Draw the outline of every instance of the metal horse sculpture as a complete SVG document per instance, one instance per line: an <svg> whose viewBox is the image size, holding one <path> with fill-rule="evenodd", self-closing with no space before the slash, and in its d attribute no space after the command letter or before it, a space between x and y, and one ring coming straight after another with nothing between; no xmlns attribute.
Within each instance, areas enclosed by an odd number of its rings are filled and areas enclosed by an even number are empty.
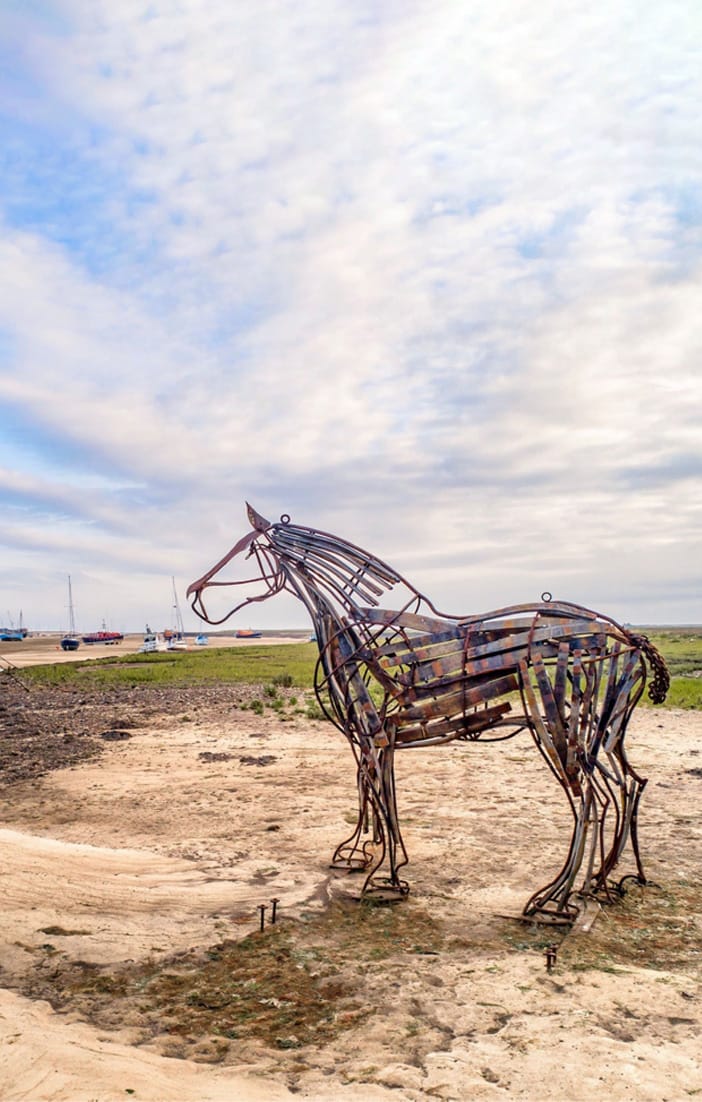
<svg viewBox="0 0 702 1102"><path fill-rule="evenodd" d="M405 895L410 887L398 874L408 860L398 821L394 768L395 752L451 742L494 741L528 730L569 801L575 825L562 871L528 900L523 914L549 921L573 922L584 896L612 899L622 888L610 878L629 840L635 861L637 882L646 883L637 840L637 811L646 781L631 767L624 749L624 735L634 708L645 688L648 663L652 674L648 695L657 704L664 700L670 679L662 657L644 635L635 635L605 615L543 595L540 603L511 606L479 616L445 616L388 564L343 539L315 529L292 524L288 515L272 525L247 505L252 530L207 573L187 589L195 612L210 623L221 623L244 606L288 590L301 600L310 612L319 649L314 688L325 714L349 740L357 766L359 810L355 831L334 851L332 866L367 871L363 890ZM227 563L243 552L256 560L259 589L218 620L209 619L203 598L207 588L249 583L213 580ZM382 597L391 592L396 609L379 608Z"/></svg>

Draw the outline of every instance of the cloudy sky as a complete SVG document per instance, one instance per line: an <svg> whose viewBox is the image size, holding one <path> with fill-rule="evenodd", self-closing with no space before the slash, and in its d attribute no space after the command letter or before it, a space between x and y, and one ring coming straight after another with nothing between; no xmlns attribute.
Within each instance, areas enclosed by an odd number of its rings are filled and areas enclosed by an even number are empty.
<svg viewBox="0 0 702 1102"><path fill-rule="evenodd" d="M2 0L0 24L0 615L36 628L67 628L67 576L71 574L78 629L166 627L172 620L172 576L180 594L246 531L245 499L263 513L336 532L386 558L448 613L474 613L552 593L635 623L702 623L702 7L687 0L540 0ZM253 626L305 626L303 610L280 599L253 612Z"/></svg>

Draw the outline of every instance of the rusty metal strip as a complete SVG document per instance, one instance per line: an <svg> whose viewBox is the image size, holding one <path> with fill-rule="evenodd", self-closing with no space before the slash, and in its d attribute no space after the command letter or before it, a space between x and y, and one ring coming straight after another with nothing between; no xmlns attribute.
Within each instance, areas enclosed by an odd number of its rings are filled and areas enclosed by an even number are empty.
<svg viewBox="0 0 702 1102"><path fill-rule="evenodd" d="M407 629L425 632L436 632L446 631L454 627L448 621L403 611L390 611L369 607L360 609L366 622L391 626L398 626Z"/></svg>
<svg viewBox="0 0 702 1102"><path fill-rule="evenodd" d="M567 734L558 708L547 672L540 654L532 654L532 666L538 686L545 715L546 724L549 730L551 739L562 766L567 774Z"/></svg>
<svg viewBox="0 0 702 1102"><path fill-rule="evenodd" d="M525 658L521 660L520 665L522 688L527 706L527 713L531 722L533 731L541 743L552 765L554 772L565 780L563 765L559 756L552 737L541 715L536 697L530 678L530 668Z"/></svg>
<svg viewBox="0 0 702 1102"><path fill-rule="evenodd" d="M432 734L445 734L452 731L468 734L491 729L501 719L513 709L510 701L502 701L497 704L482 708L478 711L456 713L451 716L423 717L419 721L408 716L406 712L399 712L391 717L391 721L397 732L397 740L407 741L416 732L426 729Z"/></svg>
<svg viewBox="0 0 702 1102"><path fill-rule="evenodd" d="M455 691L420 703L410 705L401 712L402 719L426 719L443 715L454 715L463 710L466 706L478 704L504 694L517 691L519 687L519 679L512 674L507 676L488 681L478 688Z"/></svg>
<svg viewBox="0 0 702 1102"><path fill-rule="evenodd" d="M400 683L408 686L409 691L418 696L428 692L442 691L457 682L468 684L479 683L487 677L503 671L517 668L519 656L510 651L506 654L494 655L464 666L457 662L455 655L429 663L423 663L418 666L397 673L396 678Z"/></svg>
<svg viewBox="0 0 702 1102"><path fill-rule="evenodd" d="M567 675L568 665L570 658L570 646L568 640L562 640L559 644L553 687L554 696L559 713L562 719L565 720Z"/></svg>
<svg viewBox="0 0 702 1102"><path fill-rule="evenodd" d="M542 647L547 641L556 643L564 637L573 638L574 632L593 642L604 637L601 625L590 625L586 623L543 625L531 631L508 635L472 646L465 647L465 635L445 632L413 638L405 646L389 643L379 647L376 651L384 668L433 661L438 657L454 655L462 662L469 663L492 654L501 654L510 650L520 650L529 645ZM476 631L470 635L479 638L483 633Z"/></svg>

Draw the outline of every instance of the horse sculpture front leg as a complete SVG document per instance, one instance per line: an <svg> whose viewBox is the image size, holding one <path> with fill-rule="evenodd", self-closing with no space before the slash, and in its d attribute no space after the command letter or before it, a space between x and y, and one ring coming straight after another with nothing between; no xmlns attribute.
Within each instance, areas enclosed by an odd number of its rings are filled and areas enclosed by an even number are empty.
<svg viewBox="0 0 702 1102"><path fill-rule="evenodd" d="M367 872L361 895L382 894L389 899L404 897L409 891L409 884L399 876L399 871L407 862L408 858L400 830L397 810L394 768L394 747L390 744L379 748L369 740L364 740L357 758L358 766L357 777L359 797L359 812L355 829L351 836L338 846L332 859L332 867ZM362 842L363 834L370 836Z"/></svg>
<svg viewBox="0 0 702 1102"><path fill-rule="evenodd" d="M374 863L374 847L379 841L379 832L376 813L373 806L370 794L370 788L366 775L357 758L358 817L353 832L338 845L332 857L331 868L354 872L367 871ZM356 756L356 748L352 747ZM368 837L372 828L372 836Z"/></svg>
<svg viewBox="0 0 702 1102"><path fill-rule="evenodd" d="M369 872L362 890L364 895L372 893L381 894L388 899L400 899L409 893L409 884L399 876L399 870L407 863L408 859L399 825L396 798L394 763L394 745L388 741L388 746L378 749L374 745L364 757L367 764L366 780L368 785L369 798L374 812L374 828L377 839L375 847L374 863Z"/></svg>

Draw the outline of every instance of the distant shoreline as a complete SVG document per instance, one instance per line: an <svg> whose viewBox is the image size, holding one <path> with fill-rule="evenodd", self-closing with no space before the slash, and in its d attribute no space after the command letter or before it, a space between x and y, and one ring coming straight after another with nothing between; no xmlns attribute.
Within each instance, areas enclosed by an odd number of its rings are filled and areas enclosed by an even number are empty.
<svg viewBox="0 0 702 1102"><path fill-rule="evenodd" d="M120 643L81 644L76 651L62 651L60 641L65 632L47 632L28 636L22 641L15 641L0 644L0 659L17 668L67 662L79 662L139 653L144 640L144 632L126 634ZM251 638L236 638L233 633L206 633L212 647L249 647L257 645L290 644L299 644L309 641L310 633L301 629L288 632L277 630L261 630L261 635ZM195 644L198 632L186 632L185 636L193 651L204 649Z"/></svg>

